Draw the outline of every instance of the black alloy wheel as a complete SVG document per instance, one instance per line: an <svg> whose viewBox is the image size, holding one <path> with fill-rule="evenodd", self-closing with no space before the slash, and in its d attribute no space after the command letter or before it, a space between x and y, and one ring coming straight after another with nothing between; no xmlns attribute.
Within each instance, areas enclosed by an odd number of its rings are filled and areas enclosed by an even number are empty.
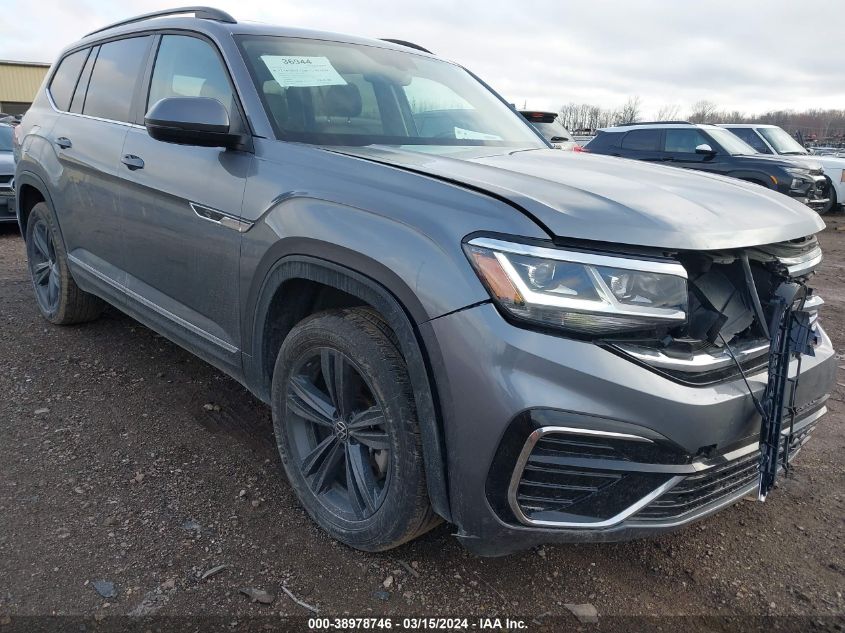
<svg viewBox="0 0 845 633"><path fill-rule="evenodd" d="M390 475L390 445L383 409L373 396L373 391L353 362L337 349L316 348L294 371L288 383L286 398L288 417L287 430L303 476L313 494L334 514L340 517L361 520L371 517L381 505Z"/></svg>

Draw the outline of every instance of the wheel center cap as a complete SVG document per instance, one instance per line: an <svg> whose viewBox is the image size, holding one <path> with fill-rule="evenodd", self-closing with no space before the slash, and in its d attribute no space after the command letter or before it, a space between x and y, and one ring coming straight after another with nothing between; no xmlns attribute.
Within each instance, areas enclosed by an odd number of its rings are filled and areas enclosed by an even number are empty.
<svg viewBox="0 0 845 633"><path fill-rule="evenodd" d="M337 439L342 442L345 442L348 438L349 433L347 423L343 420L336 420L334 423L334 432Z"/></svg>

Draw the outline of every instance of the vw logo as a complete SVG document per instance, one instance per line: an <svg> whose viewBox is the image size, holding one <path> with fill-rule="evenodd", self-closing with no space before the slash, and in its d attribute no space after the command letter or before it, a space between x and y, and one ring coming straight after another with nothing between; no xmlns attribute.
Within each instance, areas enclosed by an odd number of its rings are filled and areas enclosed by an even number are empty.
<svg viewBox="0 0 845 633"><path fill-rule="evenodd" d="M346 441L348 437L348 428L346 422L342 420L337 420L334 424L334 432L338 440L342 442Z"/></svg>

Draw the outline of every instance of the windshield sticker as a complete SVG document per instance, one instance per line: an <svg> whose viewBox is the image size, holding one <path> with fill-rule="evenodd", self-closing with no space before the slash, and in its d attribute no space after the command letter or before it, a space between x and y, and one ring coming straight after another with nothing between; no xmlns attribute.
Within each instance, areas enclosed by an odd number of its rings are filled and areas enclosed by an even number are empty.
<svg viewBox="0 0 845 633"><path fill-rule="evenodd" d="M346 85L347 83L335 69L327 58L323 56L294 56L262 55L261 58L273 77L282 88L293 87L313 87L337 85Z"/></svg>
<svg viewBox="0 0 845 633"><path fill-rule="evenodd" d="M502 141L502 137L495 135L468 130L455 126L454 129L455 138L463 140L475 140L498 141Z"/></svg>

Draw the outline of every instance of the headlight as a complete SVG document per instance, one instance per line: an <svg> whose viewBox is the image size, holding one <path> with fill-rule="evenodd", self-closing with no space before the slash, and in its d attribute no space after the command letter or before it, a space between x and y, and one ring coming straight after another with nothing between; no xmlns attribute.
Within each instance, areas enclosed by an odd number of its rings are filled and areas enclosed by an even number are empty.
<svg viewBox="0 0 845 633"><path fill-rule="evenodd" d="M790 187L792 189L796 189L801 187L807 183L812 181L810 170L802 168L785 168L786 172L793 176Z"/></svg>
<svg viewBox="0 0 845 633"><path fill-rule="evenodd" d="M509 313L518 318L563 328L577 333L602 335L655 329L660 326L668 328L683 324L686 319L688 298L685 268L676 262L627 258L541 247L487 238L476 238L464 245L465 251L479 276L496 302Z"/></svg>

